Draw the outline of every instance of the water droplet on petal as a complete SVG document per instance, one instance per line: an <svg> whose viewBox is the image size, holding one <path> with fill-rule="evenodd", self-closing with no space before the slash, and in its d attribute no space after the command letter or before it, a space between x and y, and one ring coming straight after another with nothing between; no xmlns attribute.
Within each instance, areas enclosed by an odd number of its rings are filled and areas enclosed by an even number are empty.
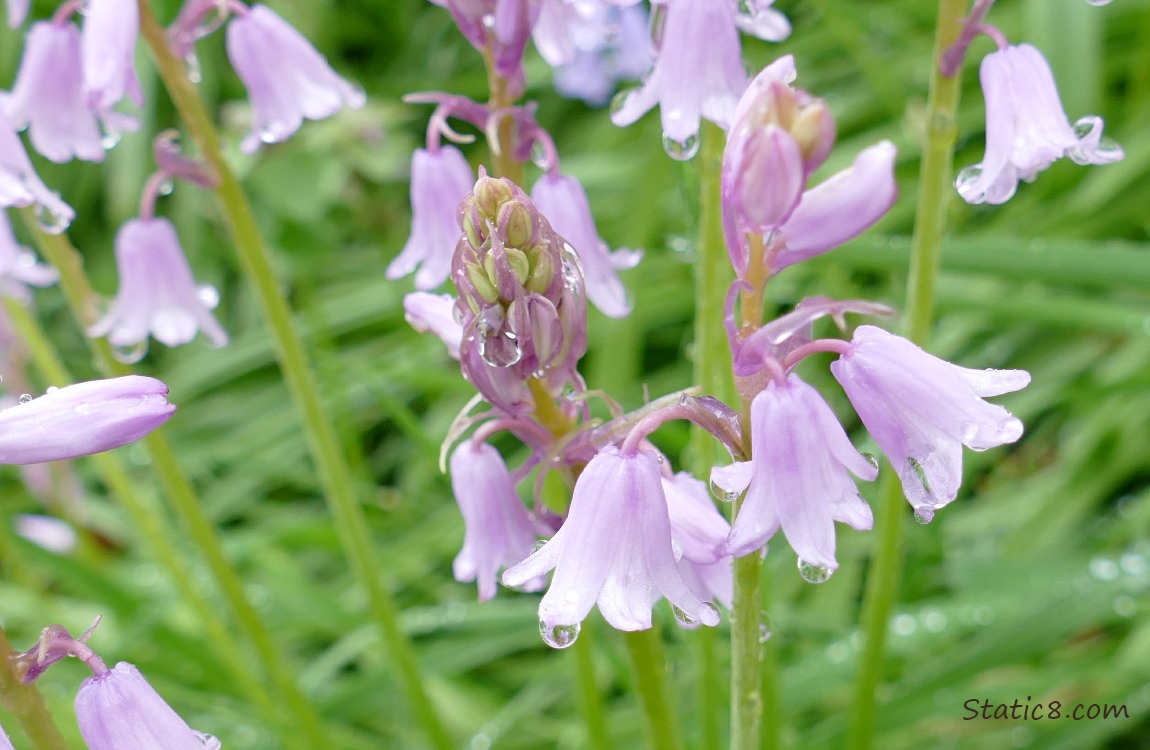
<svg viewBox="0 0 1150 750"><path fill-rule="evenodd" d="M876 469L879 469L880 465L879 459L872 453L865 452L861 454L864 458L870 465Z"/></svg>
<svg viewBox="0 0 1150 750"><path fill-rule="evenodd" d="M219 305L220 297L218 290L214 286L207 284L197 286L197 296L200 302L208 309L214 309Z"/></svg>
<svg viewBox="0 0 1150 750"><path fill-rule="evenodd" d="M930 495L932 492L926 471L919 461L912 457L908 457L907 464L916 476L926 494Z"/></svg>
<svg viewBox="0 0 1150 750"><path fill-rule="evenodd" d="M220 750L222 746L221 741L213 735L192 730L199 741L206 750Z"/></svg>
<svg viewBox="0 0 1150 750"><path fill-rule="evenodd" d="M533 545L531 549L531 555L537 552L545 546L548 540L537 540Z"/></svg>
<svg viewBox="0 0 1150 750"><path fill-rule="evenodd" d="M185 63L187 67L187 77L192 83L197 84L202 81L202 69L198 58L195 53L189 53L185 58Z"/></svg>
<svg viewBox="0 0 1150 750"><path fill-rule="evenodd" d="M727 490L719 485L712 478L709 483L710 491L715 498L721 502L729 503L737 499L741 493Z"/></svg>
<svg viewBox="0 0 1150 750"><path fill-rule="evenodd" d="M51 208L41 204L37 206L36 215L36 219L37 223L42 230L49 234L60 234L66 230L70 223L70 218L63 214L58 213Z"/></svg>
<svg viewBox="0 0 1150 750"><path fill-rule="evenodd" d="M700 141L697 134L692 134L685 139L681 141L675 139L664 133L662 140L665 152L673 159L677 161L687 161L691 159L698 153Z"/></svg>
<svg viewBox="0 0 1150 750"><path fill-rule="evenodd" d="M504 331L500 333L494 333L481 337L479 343L480 355L490 366L502 368L511 367L522 359L522 347L516 335L510 331Z"/></svg>
<svg viewBox="0 0 1150 750"><path fill-rule="evenodd" d="M551 167L549 154L546 147L543 142L539 140L535 140L532 144L530 157L533 164L541 170L547 170Z"/></svg>
<svg viewBox="0 0 1150 750"><path fill-rule="evenodd" d="M981 177L983 170L980 164L964 168L958 173L955 183L957 190L961 193Z"/></svg>
<svg viewBox="0 0 1150 750"><path fill-rule="evenodd" d="M482 24L486 29L491 30L495 28L496 23L496 19L494 14L489 13L482 16L481 21Z"/></svg>
<svg viewBox="0 0 1150 750"><path fill-rule="evenodd" d="M46 394L51 394L55 393L59 391L59 387L55 386L49 386L46 390Z"/></svg>
<svg viewBox="0 0 1150 750"><path fill-rule="evenodd" d="M632 98L637 95L639 89L633 88L619 90L613 98L609 106L609 114L613 116L620 112L624 107L628 105Z"/></svg>
<svg viewBox="0 0 1150 750"><path fill-rule="evenodd" d="M829 579L831 575L831 571L826 567L809 563L801 559L797 563L800 574L807 582L815 584L823 583Z"/></svg>
<svg viewBox="0 0 1150 750"><path fill-rule="evenodd" d="M759 643L766 643L773 635L773 631L771 621L767 613L765 611L760 612L759 639Z"/></svg>
<svg viewBox="0 0 1150 750"><path fill-rule="evenodd" d="M556 649L564 649L572 645L576 640L580 631L580 624L568 625L559 625L551 626L541 620L539 624L540 633L545 643L549 646Z"/></svg>
<svg viewBox="0 0 1150 750"><path fill-rule="evenodd" d="M161 181L157 187L157 192L161 195L170 195L174 189L174 182L170 177Z"/></svg>
<svg viewBox="0 0 1150 750"><path fill-rule="evenodd" d="M677 606L673 605L672 608L674 616L682 625L693 626L700 624L698 620L693 618L680 608Z"/></svg>
<svg viewBox="0 0 1150 750"><path fill-rule="evenodd" d="M25 394L20 395L19 400L19 404L26 404L31 402L35 398L30 394L25 393Z"/></svg>
<svg viewBox="0 0 1150 750"><path fill-rule="evenodd" d="M132 364L140 361L146 355L148 348L148 341L146 340L134 344L121 346L113 345L112 352L115 359L120 362L126 364Z"/></svg>
<svg viewBox="0 0 1150 750"><path fill-rule="evenodd" d="M921 525L927 525L932 522L935 514L933 510L927 509L916 509L914 513L914 518L915 522Z"/></svg>

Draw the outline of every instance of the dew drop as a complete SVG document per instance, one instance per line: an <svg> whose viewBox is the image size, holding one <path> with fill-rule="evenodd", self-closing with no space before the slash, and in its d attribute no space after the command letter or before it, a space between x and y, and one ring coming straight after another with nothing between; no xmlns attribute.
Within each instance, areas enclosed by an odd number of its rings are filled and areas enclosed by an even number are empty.
<svg viewBox="0 0 1150 750"><path fill-rule="evenodd" d="M218 290L214 286L207 284L197 286L197 297L202 305L209 309L214 309L219 305L220 297Z"/></svg>
<svg viewBox="0 0 1150 750"><path fill-rule="evenodd" d="M198 56L194 53L189 53L185 58L185 62L187 69L187 77L192 83L197 84L202 82L202 70Z"/></svg>
<svg viewBox="0 0 1150 750"><path fill-rule="evenodd" d="M51 394L55 393L59 391L59 387L55 386L49 386L46 390L46 394Z"/></svg>
<svg viewBox="0 0 1150 750"><path fill-rule="evenodd" d="M927 509L917 509L914 513L914 521L920 525L929 525L933 520L935 514L933 510Z"/></svg>
<svg viewBox="0 0 1150 750"><path fill-rule="evenodd" d="M537 540L533 545L531 549L531 555L537 552L545 546L547 542L546 540Z"/></svg>
<svg viewBox="0 0 1150 750"><path fill-rule="evenodd" d="M712 479L709 483L710 491L715 498L721 502L729 503L737 499L741 493L737 492L733 492L721 487Z"/></svg>
<svg viewBox="0 0 1150 750"><path fill-rule="evenodd" d="M759 639L758 637L759 643L766 643L773 635L773 630L770 618L766 612L760 612Z"/></svg>
<svg viewBox="0 0 1150 750"><path fill-rule="evenodd" d="M868 463L875 469L879 469L880 465L879 459L873 453L865 452L861 454Z"/></svg>
<svg viewBox="0 0 1150 750"><path fill-rule="evenodd" d="M677 161L687 161L691 159L698 153L700 141L697 134L691 134L685 140L679 141L664 133L662 140L664 149L668 156Z"/></svg>
<svg viewBox="0 0 1150 750"><path fill-rule="evenodd" d="M609 113L612 117L616 115L625 108L638 93L638 89L632 88L619 90L613 98L609 106Z"/></svg>
<svg viewBox="0 0 1150 750"><path fill-rule="evenodd" d="M908 457L907 464L914 473L919 481L925 493L929 495L932 493L927 474L921 463L913 457Z"/></svg>
<svg viewBox="0 0 1150 750"><path fill-rule="evenodd" d="M494 14L489 13L482 16L481 21L482 24L486 29L491 30L495 28L496 23L496 19Z"/></svg>
<svg viewBox="0 0 1150 750"><path fill-rule="evenodd" d="M801 576L808 582L814 584L822 583L828 580L831 575L831 571L827 567L811 564L799 558L797 565Z"/></svg>
<svg viewBox="0 0 1150 750"><path fill-rule="evenodd" d="M981 177L983 171L981 166L973 165L962 169L958 174L955 181L956 187L960 193L967 189Z"/></svg>
<svg viewBox="0 0 1150 750"><path fill-rule="evenodd" d="M220 750L222 746L221 741L213 735L193 730L194 733L201 744L206 750Z"/></svg>
<svg viewBox="0 0 1150 750"><path fill-rule="evenodd" d="M174 189L174 182L170 177L161 181L156 189L160 195L170 195Z"/></svg>
<svg viewBox="0 0 1150 750"><path fill-rule="evenodd" d="M19 396L19 404L25 404L29 403L35 399L31 394L26 393Z"/></svg>
<svg viewBox="0 0 1150 750"><path fill-rule="evenodd" d="M49 234L61 234L67 229L70 223L70 218L66 215L58 213L51 208L41 204L37 206L36 215L36 219L37 223L42 230Z"/></svg>
<svg viewBox="0 0 1150 750"><path fill-rule="evenodd" d="M559 625L551 626L540 620L539 627L540 633L545 643L549 646L556 649L564 649L571 646L576 640L580 631L580 624L568 625Z"/></svg>
<svg viewBox="0 0 1150 750"><path fill-rule="evenodd" d="M490 332L480 337L479 342L479 353L486 363L494 367L505 368L515 365L522 357L522 347L516 335L510 331L504 331L500 333Z"/></svg>
<svg viewBox="0 0 1150 750"><path fill-rule="evenodd" d="M551 168L550 158L546 147L543 142L539 140L535 140L532 144L530 157L533 164L541 170L547 170Z"/></svg>
<svg viewBox="0 0 1150 750"><path fill-rule="evenodd" d="M145 338L145 340L132 345L112 346L112 352L115 359L120 362L126 364L132 364L140 361L146 355L148 348L148 342Z"/></svg>

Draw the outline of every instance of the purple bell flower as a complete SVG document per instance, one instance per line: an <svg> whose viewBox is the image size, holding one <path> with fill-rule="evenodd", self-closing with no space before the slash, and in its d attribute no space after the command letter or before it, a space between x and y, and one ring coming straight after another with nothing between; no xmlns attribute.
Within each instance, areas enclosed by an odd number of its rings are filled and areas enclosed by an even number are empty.
<svg viewBox="0 0 1150 750"><path fill-rule="evenodd" d="M986 103L986 147L983 162L960 171L955 184L961 197L969 203L1003 204L1015 194L1019 179L1030 182L1059 158L1068 157L1078 164L1107 164L1121 160L1125 154L1118 145L1102 137L1103 122L1098 116L1083 117L1071 126L1061 103L1050 67L1040 52L1032 45L1023 44L1001 48L985 57L980 65L980 78Z"/></svg>
<svg viewBox="0 0 1150 750"><path fill-rule="evenodd" d="M612 113L612 121L619 126L630 125L658 103L666 145L684 155L693 154L701 119L705 118L724 128L729 128L739 98L747 84L741 54L741 47L733 9L726 0L669 0L664 5L665 17L655 65L641 88L624 96L619 107Z"/></svg>
<svg viewBox="0 0 1150 750"><path fill-rule="evenodd" d="M542 176L532 188L531 196L540 212L546 215L552 226L573 248L581 263L588 297L603 313L611 317L624 317L630 313L631 305L626 291L617 275L616 271L634 267L642 257L642 251L621 250L612 253L599 236L585 191L576 178L555 173L549 173Z"/></svg>
<svg viewBox="0 0 1150 750"><path fill-rule="evenodd" d="M83 72L83 86L89 106L98 111L108 111L129 94L137 106L142 106L142 94L134 68L134 53L139 31L138 5L131 0L86 0L84 25L82 34L81 53Z"/></svg>
<svg viewBox="0 0 1150 750"><path fill-rule="evenodd" d="M58 460L107 451L138 440L166 422L177 409L165 399L169 389L161 381L141 376L126 376L117 378L85 382L49 390L45 395L0 411L0 464L31 464Z"/></svg>
<svg viewBox="0 0 1150 750"><path fill-rule="evenodd" d="M120 280L120 289L108 312L87 331L93 337L107 336L112 346L131 347L145 342L149 334L166 346L173 347L190 342L201 329L214 347L224 346L229 337L211 313L218 299L212 287L197 287L172 224L164 218L132 219L123 225L116 236L115 251Z"/></svg>
<svg viewBox="0 0 1150 750"><path fill-rule="evenodd" d="M930 521L935 511L955 499L962 477L962 446L982 450L1017 441L1023 432L1023 424L1000 406L987 403L982 398L1019 390L1031 381L1028 373L1021 370L979 370L962 368L930 355L911 342L873 326L857 327L848 352L831 364L832 373L841 384L866 427L898 472L907 498L922 519Z"/></svg>
<svg viewBox="0 0 1150 750"><path fill-rule="evenodd" d="M345 107L361 108L366 100L364 92L336 74L324 58L301 33L265 5L255 5L246 13L236 15L229 23L226 35L226 48L229 59L248 91L252 104L254 121L251 132L241 142L241 151L253 154L262 143L275 143L284 141L298 130L304 118L315 120L327 118Z"/></svg>
<svg viewBox="0 0 1150 750"><path fill-rule="evenodd" d="M730 525L717 509L705 484L683 471L671 477L663 476L662 483L666 496L673 544L681 554L677 565L682 578L692 592L705 601L716 601L731 609L733 597L733 558L725 552L725 543L730 531Z"/></svg>
<svg viewBox="0 0 1150 750"><path fill-rule="evenodd" d="M762 548L780 527L797 556L805 578L812 581L824 580L836 567L834 521L842 522L860 530L869 530L873 523L872 512L860 496L850 473L869 482L877 476L877 468L855 450L829 406L816 390L791 373L782 384L773 380L752 400L751 415L752 439L752 461L714 471L711 481L729 493L748 492L727 543L728 552L741 557Z"/></svg>
<svg viewBox="0 0 1150 750"><path fill-rule="evenodd" d="M58 280L59 274L53 267L38 263L34 254L30 249L19 245L13 233L5 210L0 207L0 294L26 302L32 299L27 286L43 287L52 285Z"/></svg>
<svg viewBox="0 0 1150 750"><path fill-rule="evenodd" d="M416 292L405 295L403 303L406 321L418 332L430 332L439 338L447 347L449 356L456 360L460 360L460 348L463 336L463 328L454 316L455 298L449 295L438 295L425 292Z"/></svg>
<svg viewBox="0 0 1150 750"><path fill-rule="evenodd" d="M36 204L52 219L44 223L45 231L62 232L74 217L74 211L43 183L35 172L16 130L5 115L2 101L0 101L0 208L25 206Z"/></svg>
<svg viewBox="0 0 1150 750"><path fill-rule="evenodd" d="M508 81L510 92L515 99L523 93L524 83L523 58L527 41L539 16L541 0L430 0L436 4L447 8L464 36L475 49L486 56L490 55L495 74Z"/></svg>
<svg viewBox="0 0 1150 750"><path fill-rule="evenodd" d="M555 69L554 86L561 95L581 99L592 105L601 105L609 100L617 81L624 79L638 79L651 67L653 56L647 11L637 4L622 9L601 0L582 0L575 2L560 0L545 0L533 32L534 43L541 55Z"/></svg>
<svg viewBox="0 0 1150 750"><path fill-rule="evenodd" d="M530 555L536 539L534 526L514 487L514 482L497 450L485 443L478 444L470 440L461 444L452 455L450 461L452 488L466 525L465 541L453 564L454 579L461 582L477 581L480 601L491 599L496 594L496 575L500 569L520 562ZM546 580L541 576L522 582L521 587L530 591L542 590Z"/></svg>
<svg viewBox="0 0 1150 750"><path fill-rule="evenodd" d="M681 618L713 626L719 622L718 611L691 591L678 571L673 548L671 526L658 463L650 453L639 452L628 455L611 446L598 453L585 467L575 487L567 519L552 539L524 561L503 573L504 585L520 585L554 568L554 577L539 606L540 628L547 643L561 648L572 643L581 622L597 602L601 614L615 629L634 631L651 627L651 610L657 599L665 597L679 610Z"/></svg>
<svg viewBox="0 0 1150 750"><path fill-rule="evenodd" d="M401 253L389 265L386 271L387 278L394 280L407 275L419 268L415 278L415 287L424 291L438 286L450 277L452 257L461 233L458 210L460 202L470 193L475 182L475 173L461 152L450 145L429 150L416 149L412 158L410 193L412 209L412 227L410 236Z"/></svg>
<svg viewBox="0 0 1150 750"><path fill-rule="evenodd" d="M85 742L90 750L157 750L218 750L221 744L215 738L192 730L149 684L135 666L121 661L112 669L83 680L75 701L76 719Z"/></svg>
<svg viewBox="0 0 1150 750"><path fill-rule="evenodd" d="M15 29L22 25L27 16L30 5L30 0L6 0L6 5L9 27Z"/></svg>
<svg viewBox="0 0 1150 750"><path fill-rule="evenodd" d="M103 120L91 109L83 87L83 71L81 63L81 33L71 22L48 22L34 23L27 35L25 49L15 84L10 94L0 96L0 107L17 130L28 126L31 143L36 150L51 161L62 163L75 158L97 162L103 161L105 148L101 125L111 132L124 124L114 112Z"/></svg>

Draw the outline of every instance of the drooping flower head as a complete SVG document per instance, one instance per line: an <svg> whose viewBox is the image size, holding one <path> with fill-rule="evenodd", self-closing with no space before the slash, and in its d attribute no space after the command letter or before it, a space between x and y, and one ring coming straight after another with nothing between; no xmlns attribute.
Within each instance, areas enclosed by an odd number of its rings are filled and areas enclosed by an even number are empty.
<svg viewBox="0 0 1150 750"><path fill-rule="evenodd" d="M872 326L860 326L855 332L849 350L830 366L833 374L841 384L866 427L898 472L907 498L923 520L931 519L935 511L955 499L962 477L962 446L983 450L1019 440L1024 425L1000 406L986 403L983 398L1019 390L1030 382L1029 374L1021 370L974 370L953 365L929 354L911 342Z"/></svg>
<svg viewBox="0 0 1150 750"><path fill-rule="evenodd" d="M24 301L31 299L27 286L42 287L52 285L58 280L59 275L55 268L38 263L32 251L17 242L9 222L6 209L0 208L0 294Z"/></svg>
<svg viewBox="0 0 1150 750"><path fill-rule="evenodd" d="M599 0L582 0L575 2L560 0L545 0L533 32L534 43L541 55L554 69L554 86L561 95L581 99L593 106L609 101L617 81L638 79L652 66L653 54L647 11L639 4L622 7Z"/></svg>
<svg viewBox="0 0 1150 750"><path fill-rule="evenodd" d="M670 476L662 475L662 484L666 496L673 545L679 555L678 569L688 588L702 600L719 602L729 609L732 605L733 593L733 558L726 553L725 545L731 526L717 509L705 484L683 471Z"/></svg>
<svg viewBox="0 0 1150 750"><path fill-rule="evenodd" d="M145 342L150 334L163 344L173 347L190 342L201 329L214 347L227 344L228 337L211 312L219 298L213 289L196 285L172 223L163 218L133 219L125 223L117 233L115 247L120 286L115 300L106 314L88 330L90 336L106 336L114 347L131 347Z"/></svg>
<svg viewBox="0 0 1150 750"><path fill-rule="evenodd" d="M800 568L809 580L823 579L836 569L834 521L842 522L862 531L871 528L873 521L870 509L861 498L851 474L870 482L877 476L877 468L854 449L833 412L816 390L791 373L781 382L773 381L751 401L752 461L717 470L711 477L716 485L735 493L745 489L747 493L726 546L731 555L743 556L761 549L780 527L798 557Z"/></svg>
<svg viewBox="0 0 1150 750"><path fill-rule="evenodd" d="M423 290L435 288L449 278L452 258L461 232L458 215L459 204L470 192L475 181L475 173L461 152L452 146L441 146L429 149L416 149L412 157L410 195L412 210L412 227L410 236L401 253L389 265L386 271L387 278L394 280L410 274L419 267L415 277L415 288Z"/></svg>
<svg viewBox="0 0 1150 750"><path fill-rule="evenodd" d="M541 0L430 0L436 4L448 9L461 32L474 48L486 56L490 49L490 61L496 75L508 82L509 92L513 98L518 98L524 91L523 57L526 45L540 12Z"/></svg>
<svg viewBox="0 0 1150 750"><path fill-rule="evenodd" d="M81 54L83 73L83 88L89 106L97 111L109 111L128 94L137 106L142 106L142 94L134 67L134 53L139 30L138 5L130 0L86 0L85 17L81 43Z"/></svg>
<svg viewBox="0 0 1150 750"><path fill-rule="evenodd" d="M1015 194L1019 179L1029 182L1058 159L1068 157L1078 164L1108 164L1122 159L1125 153L1118 145L1102 137L1103 122L1098 116L1082 117L1072 127L1062 106L1050 67L1040 52L1030 44L1002 47L982 59L980 77L986 104L986 148L983 161L960 172L956 180L957 192L969 203L1003 204Z"/></svg>
<svg viewBox="0 0 1150 750"><path fill-rule="evenodd" d="M283 142L298 130L304 119L319 120L333 115L345 106L359 109L366 101L364 93L334 72L327 62L302 34L266 6L259 4L232 18L227 28L226 47L229 59L248 91L253 110L252 130L240 145L245 153L254 153L262 143Z"/></svg>
<svg viewBox="0 0 1150 750"><path fill-rule="evenodd" d="M500 454L491 446L469 440L460 445L452 455L450 465L453 492L466 524L466 532L462 549L454 560L453 569L456 580L462 582L477 581L481 602L494 597L496 592L496 575L502 569L520 562L530 555L536 539L533 523L515 490L514 483ZM540 590L545 581L541 578L523 583L527 590Z"/></svg>
<svg viewBox="0 0 1150 750"><path fill-rule="evenodd" d="M616 629L631 631L650 628L653 603L665 597L688 619L710 626L718 623L718 612L689 589L678 570L672 543L672 531L659 466L654 456L641 450L630 455L610 446L596 455L586 466L576 484L567 518L555 536L527 559L503 573L505 585L519 585L553 569L555 573L539 607L540 630L551 645L569 645L583 620L596 603L605 619Z"/></svg>

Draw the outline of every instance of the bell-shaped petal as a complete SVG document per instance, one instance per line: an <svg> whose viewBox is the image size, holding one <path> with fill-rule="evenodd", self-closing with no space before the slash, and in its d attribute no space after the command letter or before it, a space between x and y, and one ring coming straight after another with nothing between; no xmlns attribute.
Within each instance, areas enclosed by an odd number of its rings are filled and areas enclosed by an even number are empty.
<svg viewBox="0 0 1150 750"><path fill-rule="evenodd" d="M253 109L252 131L242 140L241 149L246 153L254 153L262 143L283 142L298 130L304 119L319 120L333 115L345 106L359 109L366 101L364 92L335 73L325 59L302 34L265 5L251 6L248 12L234 16L227 27L226 48L229 59L247 89Z"/></svg>
<svg viewBox="0 0 1150 750"><path fill-rule="evenodd" d="M1001 204L1010 199L1016 191L1019 180L1032 181L1058 158L1069 157L1078 164L1108 164L1122 159L1125 153L1117 144L1102 138L1102 119L1091 116L1082 118L1072 127L1062 106L1050 67L1040 52L1029 44L1002 48L986 56L980 65L980 78L986 104L986 147L983 162L960 171L955 184L961 197L969 203Z"/></svg>
<svg viewBox="0 0 1150 750"><path fill-rule="evenodd" d="M450 145L431 150L417 149L412 158L410 193L412 212L411 234L401 253L388 265L386 277L394 280L407 275L419 268L415 278L416 288L423 290L434 288L446 281L450 274L452 258L461 233L458 211L460 202L470 193L475 181L475 173L461 152Z"/></svg>
<svg viewBox="0 0 1150 750"><path fill-rule="evenodd" d="M220 744L216 739L191 729L149 684L135 666L121 661L113 669L83 680L75 701L76 720L82 736L89 750L157 750L219 750Z"/></svg>
<svg viewBox="0 0 1150 750"><path fill-rule="evenodd" d="M636 121L658 103L665 139L671 144L687 144L697 137L701 119L705 118L724 128L729 128L739 98L747 84L733 9L725 0L675 0L665 4L657 56L654 67L640 90L627 94L612 115L612 122L623 127Z"/></svg>
<svg viewBox="0 0 1150 750"><path fill-rule="evenodd" d="M44 395L0 411L0 464L27 464L58 460L107 451L138 440L167 421L177 408L166 400L167 386L158 380L141 376L126 376L117 378L85 382L50 390Z"/></svg>
<svg viewBox="0 0 1150 750"><path fill-rule="evenodd" d="M631 305L626 290L616 274L617 270L634 267L641 258L641 253L623 250L612 253L606 244L599 236L585 191L576 178L550 172L541 177L532 188L531 196L540 212L547 217L551 225L573 248L581 263L588 297L604 314L613 317L623 317L630 313Z"/></svg>
<svg viewBox="0 0 1150 750"><path fill-rule="evenodd" d="M727 544L729 553L741 557L762 548L780 527L801 563L829 572L836 569L834 521L839 521L861 530L872 528L872 513L859 494L851 473L869 482L877 476L877 469L853 447L834 414L816 390L791 373L783 383L773 381L751 401L752 468L746 495ZM745 470L712 475L717 484L727 477L737 480L745 479ZM729 491L737 491L737 487L722 487Z"/></svg>
<svg viewBox="0 0 1150 750"><path fill-rule="evenodd" d="M229 338L211 312L218 300L214 289L196 285L172 223L162 218L133 219L123 225L116 236L115 251L121 286L108 312L88 330L88 334L94 337L107 336L112 346L129 347L145 342L149 334L166 346L173 347L190 342L201 329L214 346L224 346Z"/></svg>
<svg viewBox="0 0 1150 750"><path fill-rule="evenodd" d="M43 183L35 172L17 132L5 114L2 98L0 101L0 208L21 207L37 204L50 219L44 223L46 231L62 231L74 217L74 211Z"/></svg>
<svg viewBox="0 0 1150 750"><path fill-rule="evenodd" d="M841 384L866 427L900 475L906 497L922 517L929 520L935 511L955 499L962 477L962 445L981 451L1018 440L1023 432L1023 423L999 406L985 402L982 398L1018 390L1029 384L1030 374L1020 370L974 370L956 366L929 354L910 341L873 326L860 326L855 332L849 351L831 365L832 373Z"/></svg>
<svg viewBox="0 0 1150 750"><path fill-rule="evenodd" d="M447 347L449 355L457 361L460 357L460 346L463 334L462 325L454 318L455 299L449 295L437 295L425 292L416 292L405 295L403 302L406 321L418 332L430 332L439 338Z"/></svg>
<svg viewBox="0 0 1150 750"><path fill-rule="evenodd" d="M18 244L10 226L6 211L0 207L0 294L24 301L31 299L27 286L45 287L54 284L58 279L59 275L55 268L38 263L34 253L29 249Z"/></svg>
<svg viewBox="0 0 1150 750"><path fill-rule="evenodd" d="M139 29L138 5L131 0L86 0L84 24L81 43L81 54L83 74L83 87L89 106L97 110L109 110L121 101L125 95L130 95L137 106L142 105L142 95L134 67L134 55Z"/></svg>
<svg viewBox="0 0 1150 750"><path fill-rule="evenodd" d="M554 569L554 577L539 606L541 628L546 634L558 628L578 626L595 604L611 626L621 630L639 630L651 627L651 608L659 598L666 597L687 618L710 626L718 623L718 612L689 589L676 566L666 497L660 478L660 469L653 455L641 452L629 455L611 446L600 452L587 464L575 487L567 519L553 538L527 559L503 573L505 585L518 585Z"/></svg>
<svg viewBox="0 0 1150 750"><path fill-rule="evenodd" d="M30 5L30 0L6 0L6 5L9 27L15 29L22 25L27 16ZM0 730L0 736L2 736L2 730Z"/></svg>
<svg viewBox="0 0 1150 750"><path fill-rule="evenodd" d="M515 490L514 483L500 454L492 446L468 440L461 444L451 456L450 464L452 488L466 525L464 544L453 564L454 577L461 582L477 581L480 601L495 597L497 573L504 568L520 562L530 555L536 539L533 523ZM531 591L542 590L546 580L541 576L521 582L521 587Z"/></svg>
<svg viewBox="0 0 1150 750"><path fill-rule="evenodd" d="M757 234L767 234L780 226L789 218L803 196L806 180L801 150L792 135L782 128L772 125L733 135L724 154L721 185L724 204L733 212L738 221L740 230Z"/></svg>
<svg viewBox="0 0 1150 750"><path fill-rule="evenodd" d="M83 71L81 63L81 33L73 23L38 22L32 26L27 35L24 53L12 92L0 99L0 106L16 129L28 127L30 140L36 150L51 161L62 163L75 158L98 162L103 160L105 149L100 120L90 107L83 88Z"/></svg>
<svg viewBox="0 0 1150 750"><path fill-rule="evenodd" d="M688 474L681 471L672 477L663 476L662 481L667 500L673 543L681 553L677 568L688 588L702 600L719 602L729 609L732 605L733 591L733 558L725 552L725 543L730 531L730 525L714 505L706 485Z"/></svg>
<svg viewBox="0 0 1150 750"><path fill-rule="evenodd" d="M771 257L771 268L776 271L824 253L849 241L876 223L894 204L898 191L893 172L896 149L889 141L883 141L862 151L851 166L803 193L800 201L781 228L783 248Z"/></svg>
<svg viewBox="0 0 1150 750"><path fill-rule="evenodd" d="M772 8L774 0L740 0L736 21L738 26L742 31L767 41L781 42L788 38L792 30L790 22L784 14Z"/></svg>

